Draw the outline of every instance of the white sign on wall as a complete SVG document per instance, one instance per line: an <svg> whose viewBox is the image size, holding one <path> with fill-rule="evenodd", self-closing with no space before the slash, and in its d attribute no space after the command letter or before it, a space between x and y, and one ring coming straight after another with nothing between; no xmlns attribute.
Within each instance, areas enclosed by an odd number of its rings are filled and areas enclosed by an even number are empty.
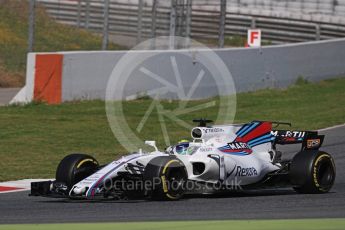
<svg viewBox="0 0 345 230"><path fill-rule="evenodd" d="M261 30L259 29L252 29L248 30L247 38L248 46L251 47L261 47Z"/></svg>

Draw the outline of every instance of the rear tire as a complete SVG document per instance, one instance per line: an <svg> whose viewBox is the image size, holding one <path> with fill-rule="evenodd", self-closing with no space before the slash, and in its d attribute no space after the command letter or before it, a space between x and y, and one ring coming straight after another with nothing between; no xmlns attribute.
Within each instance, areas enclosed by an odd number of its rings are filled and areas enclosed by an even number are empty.
<svg viewBox="0 0 345 230"><path fill-rule="evenodd" d="M328 153L316 150L309 150L298 153L293 159L290 168L290 179L292 184L295 185L294 190L299 193L327 193L333 186L336 174L336 170L333 158Z"/></svg>
<svg viewBox="0 0 345 230"><path fill-rule="evenodd" d="M149 185L150 188L147 191L150 198L154 200L178 200L182 198L184 194L185 190L185 184L188 178L185 166L180 160L174 157L164 156L160 157L156 157L149 162L145 168L144 175L144 179L145 183Z"/></svg>
<svg viewBox="0 0 345 230"><path fill-rule="evenodd" d="M98 169L99 165L97 161L97 160L90 156L85 154L71 154L67 156L59 163L59 164L56 171L56 181L59 182L65 183L69 189L74 185L92 174Z"/></svg>

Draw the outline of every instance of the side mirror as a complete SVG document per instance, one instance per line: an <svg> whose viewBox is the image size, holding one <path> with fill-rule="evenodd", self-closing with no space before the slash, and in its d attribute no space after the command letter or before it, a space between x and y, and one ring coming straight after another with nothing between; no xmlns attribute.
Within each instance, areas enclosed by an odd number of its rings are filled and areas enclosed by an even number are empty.
<svg viewBox="0 0 345 230"><path fill-rule="evenodd" d="M158 152L158 149L156 145L156 141L145 141L145 144L150 146L154 148L156 152L157 150Z"/></svg>

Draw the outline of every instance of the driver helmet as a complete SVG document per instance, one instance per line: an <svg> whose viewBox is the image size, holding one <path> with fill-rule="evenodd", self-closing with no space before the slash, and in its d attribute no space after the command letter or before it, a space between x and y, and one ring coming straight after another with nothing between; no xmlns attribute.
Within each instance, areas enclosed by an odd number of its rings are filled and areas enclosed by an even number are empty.
<svg viewBox="0 0 345 230"><path fill-rule="evenodd" d="M185 155L187 154L187 150L189 146L189 141L187 140L183 140L179 141L177 145L175 147L175 152L178 154Z"/></svg>

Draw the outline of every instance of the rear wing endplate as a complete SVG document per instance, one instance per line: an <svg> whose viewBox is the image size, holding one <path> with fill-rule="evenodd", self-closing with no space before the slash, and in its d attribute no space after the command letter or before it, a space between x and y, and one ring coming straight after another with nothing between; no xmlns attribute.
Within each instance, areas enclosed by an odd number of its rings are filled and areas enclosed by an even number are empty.
<svg viewBox="0 0 345 230"><path fill-rule="evenodd" d="M294 144L302 144L302 150L313 150L318 149L320 148L322 144L324 139L324 135L319 135L317 131L301 131L281 130L272 130L271 134L275 137L274 141L273 142L274 145L279 144L279 145Z"/></svg>

